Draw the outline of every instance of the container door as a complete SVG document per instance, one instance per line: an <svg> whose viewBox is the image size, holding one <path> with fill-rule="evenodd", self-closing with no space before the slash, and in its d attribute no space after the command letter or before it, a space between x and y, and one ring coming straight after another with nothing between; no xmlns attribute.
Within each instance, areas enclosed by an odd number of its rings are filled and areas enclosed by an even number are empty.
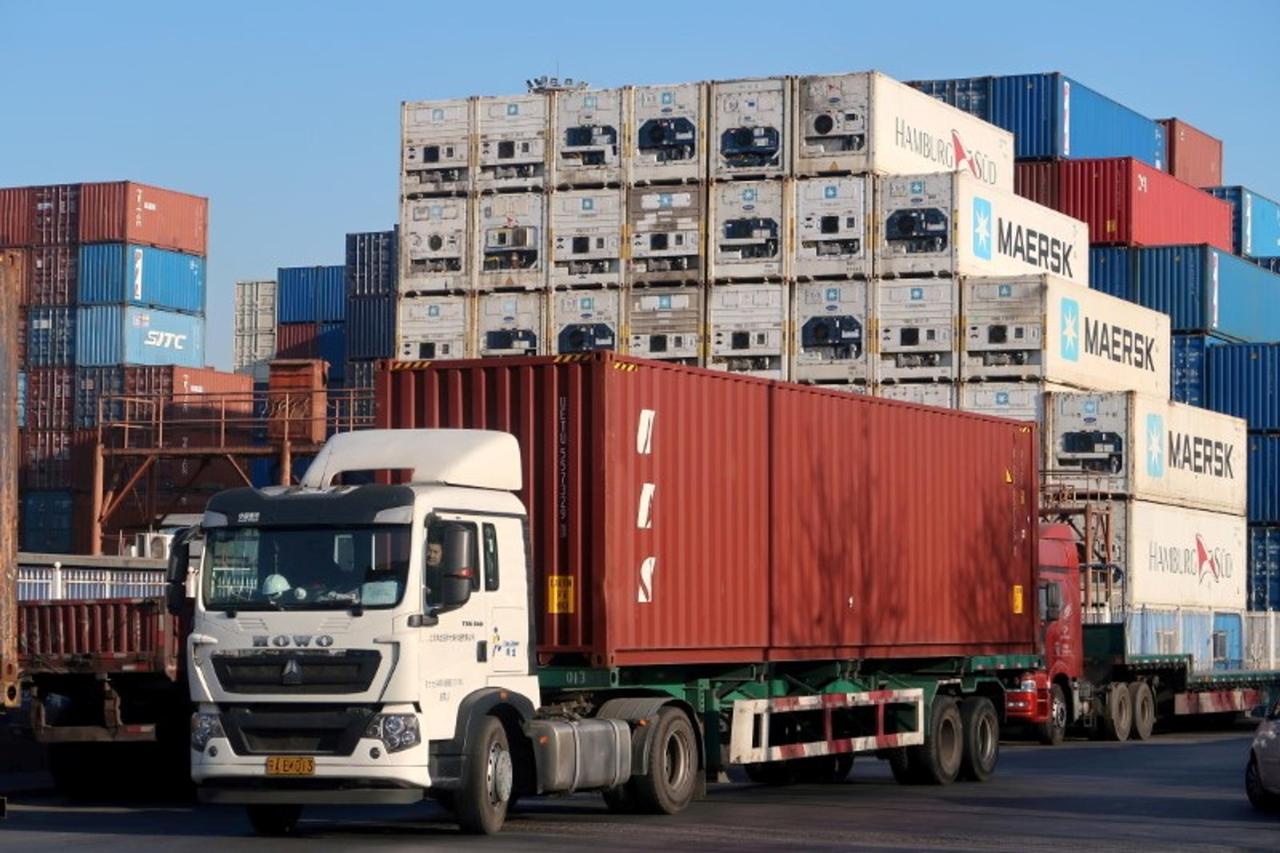
<svg viewBox="0 0 1280 853"><path fill-rule="evenodd" d="M1243 634L1242 615L1237 613L1216 613L1214 617L1213 630L1213 665L1215 670L1238 670L1243 668Z"/></svg>

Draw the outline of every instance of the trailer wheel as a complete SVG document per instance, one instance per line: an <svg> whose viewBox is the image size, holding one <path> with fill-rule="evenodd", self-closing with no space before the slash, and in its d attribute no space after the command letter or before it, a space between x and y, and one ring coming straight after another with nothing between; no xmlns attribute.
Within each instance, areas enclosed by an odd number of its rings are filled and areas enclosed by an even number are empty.
<svg viewBox="0 0 1280 853"><path fill-rule="evenodd" d="M955 698L947 696L937 696L934 700L930 723L923 746L908 747L909 769L914 769L915 781L920 784L945 785L955 781L960 771L964 753L964 739L962 722Z"/></svg>
<svg viewBox="0 0 1280 853"><path fill-rule="evenodd" d="M1132 714L1132 734L1135 739L1142 741L1148 740L1152 736L1156 718L1154 697L1150 685L1145 682L1133 682L1129 686Z"/></svg>
<svg viewBox="0 0 1280 853"><path fill-rule="evenodd" d="M640 804L648 812L666 814L675 814L687 808L695 793L698 769L697 740L688 716L678 708L667 706L659 711L648 749L648 772L633 779Z"/></svg>
<svg viewBox="0 0 1280 853"><path fill-rule="evenodd" d="M486 716L479 724L473 738L461 789L455 793L454 802L459 824L466 833L489 835L497 833L504 823L512 791L514 775L511 755L505 731L499 718Z"/></svg>
<svg viewBox="0 0 1280 853"><path fill-rule="evenodd" d="M887 758L892 774L896 782L903 785L909 785L918 784L919 780L918 771L915 765L908 747L889 750Z"/></svg>
<svg viewBox="0 0 1280 853"><path fill-rule="evenodd" d="M1101 739L1123 742L1129 737L1133 715L1130 691L1125 683L1118 683L1111 686L1106 697L1105 712L1099 721L1099 732Z"/></svg>
<svg viewBox="0 0 1280 853"><path fill-rule="evenodd" d="M248 819L252 828L257 835L269 837L279 837L295 834L302 811L302 805L250 805L246 807Z"/></svg>
<svg viewBox="0 0 1280 853"><path fill-rule="evenodd" d="M960 774L961 778L980 782L988 780L994 772L999 759L999 721L991 699L981 696L965 698L960 705L964 744Z"/></svg>
<svg viewBox="0 0 1280 853"><path fill-rule="evenodd" d="M1049 719L1036 727L1037 738L1041 744L1055 746L1061 744L1065 738L1067 723L1067 705L1065 695L1060 685L1052 684L1050 690L1050 712Z"/></svg>

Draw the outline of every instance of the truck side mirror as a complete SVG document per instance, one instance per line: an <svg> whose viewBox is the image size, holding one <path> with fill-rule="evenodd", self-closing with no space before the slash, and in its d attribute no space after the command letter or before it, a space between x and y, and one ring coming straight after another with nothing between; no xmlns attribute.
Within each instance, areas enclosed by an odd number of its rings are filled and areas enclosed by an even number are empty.
<svg viewBox="0 0 1280 853"><path fill-rule="evenodd" d="M186 608L186 579L189 571L190 553L190 540L198 529L193 527L180 532L175 536L171 545L166 575L167 587L167 609L171 614L178 615Z"/></svg>
<svg viewBox="0 0 1280 853"><path fill-rule="evenodd" d="M441 574L442 587L441 591L442 609L449 610L461 607L469 601L476 576L476 545L474 531L468 527L457 525L448 528L445 533L443 570Z"/></svg>

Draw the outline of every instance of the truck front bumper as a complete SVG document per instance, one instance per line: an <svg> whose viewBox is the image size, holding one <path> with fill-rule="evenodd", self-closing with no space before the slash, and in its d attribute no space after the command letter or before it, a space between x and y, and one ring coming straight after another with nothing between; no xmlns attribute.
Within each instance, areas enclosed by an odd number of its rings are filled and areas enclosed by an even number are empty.
<svg viewBox="0 0 1280 853"><path fill-rule="evenodd" d="M215 778L202 783L198 790L198 799L204 803L252 805L259 804L320 805L392 805L417 803L425 797L425 791L418 787L400 787L371 784L368 779L324 779L319 786L313 784L307 786L262 778L254 780Z"/></svg>

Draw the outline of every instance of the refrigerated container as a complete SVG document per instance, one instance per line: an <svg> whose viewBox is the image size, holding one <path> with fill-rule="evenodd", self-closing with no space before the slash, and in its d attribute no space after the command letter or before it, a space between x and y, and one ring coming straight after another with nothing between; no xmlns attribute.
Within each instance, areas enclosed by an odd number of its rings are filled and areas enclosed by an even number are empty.
<svg viewBox="0 0 1280 853"><path fill-rule="evenodd" d="M138 244L200 256L206 256L209 215L208 198L132 182L84 183L81 189L78 243L114 242ZM76 242L78 238L73 237L67 242Z"/></svg>
<svg viewBox="0 0 1280 853"><path fill-rule="evenodd" d="M465 193L470 190L474 166L474 154L471 147L474 99L403 102L401 114L402 162L401 191L406 198L447 193Z"/></svg>
<svg viewBox="0 0 1280 853"><path fill-rule="evenodd" d="M1090 225L1012 194L996 191L963 172L944 175L907 175L877 178L876 188L877 223L875 269L878 276L949 275L1019 275L1049 273L1080 284L1087 284Z"/></svg>
<svg viewBox="0 0 1280 853"><path fill-rule="evenodd" d="M80 250L75 246L49 246L31 248L28 253L27 279L23 303L28 307L43 306L62 306L74 304L76 299Z"/></svg>
<svg viewBox="0 0 1280 853"><path fill-rule="evenodd" d="M555 354L568 354L602 350L618 350L620 346L621 319L624 300L621 290L593 290L556 291L549 294L550 305L549 318L549 344Z"/></svg>
<svg viewBox="0 0 1280 853"><path fill-rule="evenodd" d="M790 250L785 184L782 180L743 181L717 183L709 188L709 281L777 280L787 275L787 256Z"/></svg>
<svg viewBox="0 0 1280 853"><path fill-rule="evenodd" d="M1250 430L1271 432L1280 431L1280 344L1251 344L1229 343L1208 349L1207 372L1208 407L1217 411L1243 418L1247 421Z"/></svg>
<svg viewBox="0 0 1280 853"><path fill-rule="evenodd" d="M346 269L344 265L278 268L277 273L277 322L282 324L336 322L343 320L345 315L346 291L345 279Z"/></svg>
<svg viewBox="0 0 1280 853"><path fill-rule="evenodd" d="M629 89L626 98L629 140L624 150L628 182L639 185L703 181L706 175L707 125L707 83L685 83L673 85L639 86Z"/></svg>
<svg viewBox="0 0 1280 853"><path fill-rule="evenodd" d="M549 193L551 258L550 287L585 286L610 287L621 286L623 279L623 254L624 198L620 189L577 189Z"/></svg>
<svg viewBox="0 0 1280 853"><path fill-rule="evenodd" d="M1216 651L1220 648L1225 656L1228 646L1225 635L1220 640L1216 638L1215 612L1193 604L1187 607L1141 606L1130 608L1123 616L1127 654L1134 657L1171 656L1184 656L1190 658L1190 674L1207 674L1218 668ZM1243 651L1237 643L1237 651Z"/></svg>
<svg viewBox="0 0 1280 853"><path fill-rule="evenodd" d="M878 280L873 282L877 337L875 373L877 381L884 383L903 381L958 381L958 343L955 334L960 308L957 281L949 278L913 280Z"/></svg>
<svg viewBox="0 0 1280 853"><path fill-rule="evenodd" d="M547 281L545 234L546 198L542 193L525 192L483 196L476 200L478 219L476 234L476 287L482 291L498 288L536 290L545 288Z"/></svg>
<svg viewBox="0 0 1280 853"><path fill-rule="evenodd" d="M1046 404L1043 468L1059 483L1070 484L1083 493L1123 494L1140 500L1195 508L1244 516L1250 491L1247 487L1249 468L1245 422L1238 418L1134 392L1069 392L1052 394Z"/></svg>
<svg viewBox="0 0 1280 853"><path fill-rule="evenodd" d="M877 71L850 74L806 76L795 79L795 175L842 173L889 175L964 171L984 185L1012 192L1014 187L1014 135L932 98Z"/></svg>
<svg viewBox="0 0 1280 853"><path fill-rule="evenodd" d="M1280 204L1241 186L1213 186L1208 189L1213 196L1231 205L1232 228L1232 250L1239 256L1263 258L1280 258Z"/></svg>
<svg viewBox="0 0 1280 853"><path fill-rule="evenodd" d="M582 186L618 186L623 178L622 146L624 139L624 89L601 90L565 90L554 93L554 168L553 185L557 187Z"/></svg>
<svg viewBox="0 0 1280 853"><path fill-rule="evenodd" d="M959 387L949 382L927 382L919 383L903 382L905 383L883 384L876 386L874 395L886 399L948 409L958 408Z"/></svg>
<svg viewBox="0 0 1280 853"><path fill-rule="evenodd" d="M476 306L477 323L476 342L476 354L480 357L541 355L547 352L545 334L547 293L482 293L477 297Z"/></svg>
<svg viewBox="0 0 1280 853"><path fill-rule="evenodd" d="M700 365L702 357L703 312L705 289L697 286L633 288L626 292L626 314L624 322L627 330L627 352L635 356L690 365Z"/></svg>
<svg viewBox="0 0 1280 853"><path fill-rule="evenodd" d="M1167 171L1176 178L1197 187L1205 188L1221 186L1223 178L1223 142L1176 117L1158 120L1165 132L1167 148Z"/></svg>
<svg viewBox="0 0 1280 853"><path fill-rule="evenodd" d="M710 88L711 137L713 152L710 173L711 180L725 180L748 177L753 178L781 177L789 173L791 144L790 136L791 88L789 79L779 77L712 82Z"/></svg>
<svg viewBox="0 0 1280 853"><path fill-rule="evenodd" d="M95 366L117 364L181 365L191 367L204 366L205 317L175 312L134 307L108 306L86 306L76 310L75 333L75 363L79 366Z"/></svg>
<svg viewBox="0 0 1280 853"><path fill-rule="evenodd" d="M123 305L177 311L192 314L204 314L206 302L206 272L204 259L198 256L131 244L104 243L81 246L79 250L77 300L80 305Z"/></svg>
<svg viewBox="0 0 1280 853"><path fill-rule="evenodd" d="M868 350L871 339L871 283L864 280L801 283L794 285L791 325L796 337L790 373L792 381L823 383L829 382L870 383L874 381L872 358Z"/></svg>
<svg viewBox="0 0 1280 853"><path fill-rule="evenodd" d="M788 286L781 284L756 283L739 285L719 285L708 287L706 294L707 306L708 368L736 372L769 379L786 379L788 347Z"/></svg>
<svg viewBox="0 0 1280 853"><path fill-rule="evenodd" d="M385 231L353 233L346 234L345 288L348 298L361 297L394 296L398 291L398 229Z"/></svg>
<svg viewBox="0 0 1280 853"><path fill-rule="evenodd" d="M479 97L475 102L475 130L477 153L477 170L474 184L476 191L492 191L542 188L547 177L548 155L547 137L549 129L548 95L531 93L517 96Z"/></svg>
<svg viewBox="0 0 1280 853"><path fill-rule="evenodd" d="M461 293L472 289L473 249L471 238L474 227L472 220L475 209L471 198L405 198L401 204L399 290L406 294L445 293Z"/></svg>
<svg viewBox="0 0 1280 853"><path fill-rule="evenodd" d="M398 304L396 358L405 361L466 358L474 354L472 324L474 305L474 296L432 296L403 296Z"/></svg>
<svg viewBox="0 0 1280 853"><path fill-rule="evenodd" d="M960 376L965 380L1042 379L1087 390L1137 390L1167 398L1170 386L1170 340L1169 317L1051 275L1003 277L966 277L960 283L962 350Z"/></svg>
<svg viewBox="0 0 1280 853"><path fill-rule="evenodd" d="M966 412L1035 422L1043 425L1047 394L1057 391L1067 390L1063 386L1043 381L1022 381L1018 382L995 382L965 383L960 386L957 408Z"/></svg>
<svg viewBox="0 0 1280 853"><path fill-rule="evenodd" d="M873 197L873 181L869 176L798 179L790 183L793 198L795 232L791 273L797 280L821 278L865 278L871 276L873 263L871 222L874 216Z"/></svg>
<svg viewBox="0 0 1280 853"><path fill-rule="evenodd" d="M630 242L630 251L627 260L627 284L632 285L673 284L698 284L702 282L704 271L704 250L702 238L704 223L704 194L701 186L681 186L677 187L634 187L627 192L627 218L626 229Z"/></svg>

